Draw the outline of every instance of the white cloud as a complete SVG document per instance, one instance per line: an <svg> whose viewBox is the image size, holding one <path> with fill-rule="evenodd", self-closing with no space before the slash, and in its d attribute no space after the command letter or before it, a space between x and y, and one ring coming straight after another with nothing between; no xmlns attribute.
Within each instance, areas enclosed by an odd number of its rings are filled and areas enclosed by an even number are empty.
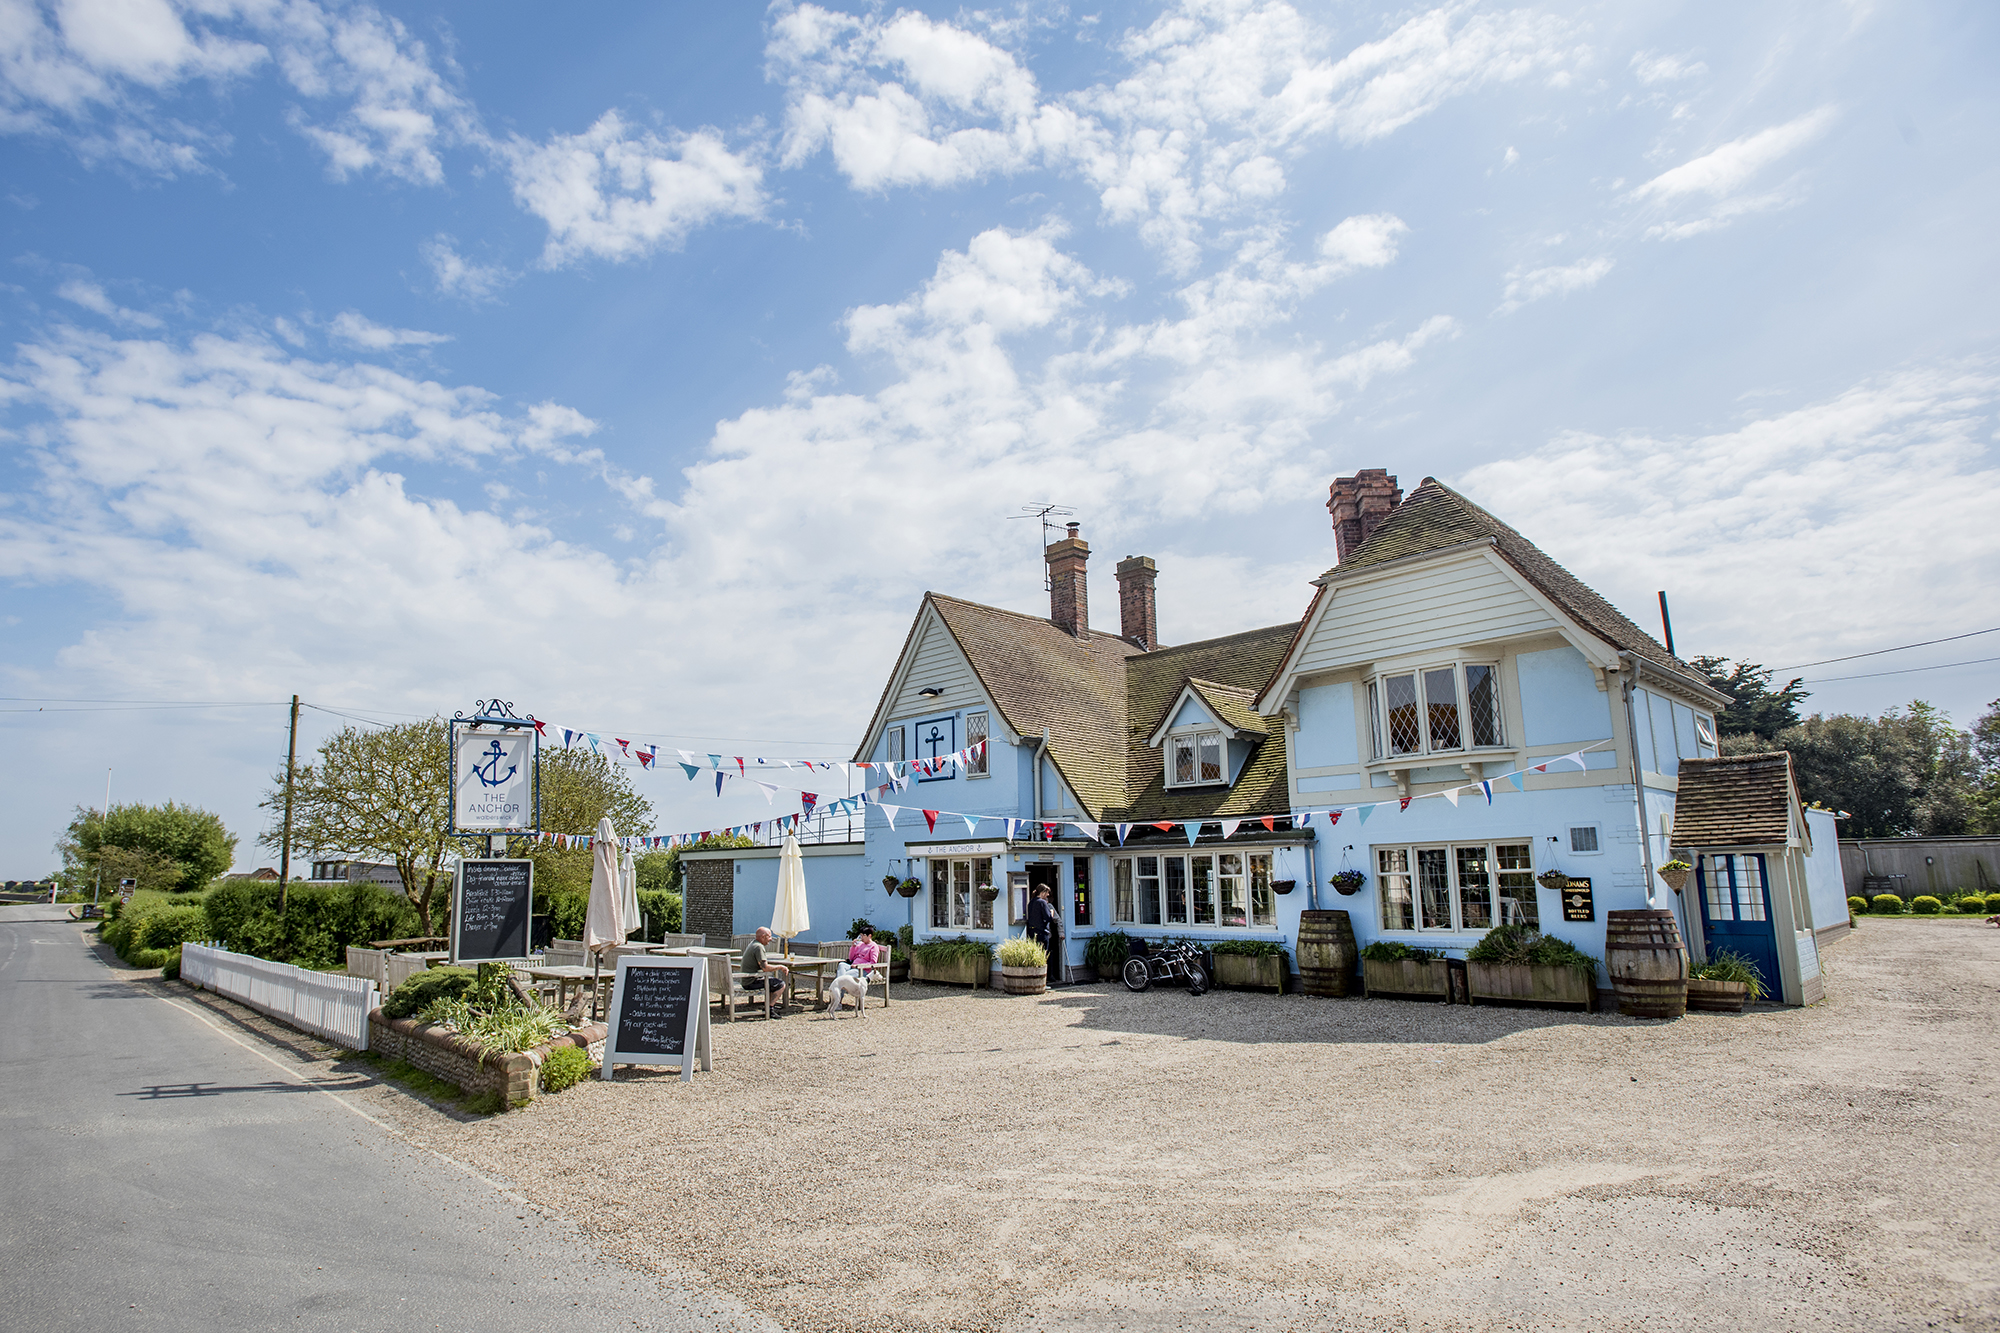
<svg viewBox="0 0 2000 1333"><path fill-rule="evenodd" d="M1344 269L1386 266L1395 259L1400 237L1408 231L1407 225L1393 215L1377 214L1347 218L1323 236L1319 244L1321 253Z"/></svg>
<svg viewBox="0 0 2000 1333"><path fill-rule="evenodd" d="M1735 193L1754 174L1821 136L1832 125L1836 112L1832 106L1823 106L1793 120L1732 141L1700 157L1672 169L1633 189L1634 198L1667 201L1698 193L1719 198Z"/></svg>
<svg viewBox="0 0 2000 1333"><path fill-rule="evenodd" d="M1612 270L1614 263L1609 258L1599 257L1568 265L1513 270L1508 274L1502 303L1496 310L1496 314L1507 314L1529 303L1552 296L1564 296L1593 286Z"/></svg>
<svg viewBox="0 0 2000 1333"><path fill-rule="evenodd" d="M616 112L608 112L587 131L577 135L555 135L542 144L517 139L503 150L517 201L550 227L542 261L551 268L588 256L617 260L634 259L661 247L677 248L692 229L719 219L762 217L767 202L762 187L762 168L752 155L733 152L715 130L660 135L630 129Z"/></svg>
<svg viewBox="0 0 2000 1333"><path fill-rule="evenodd" d="M113 302L98 283L78 277L65 282L56 290L59 297L127 326L145 328L161 328L162 322L156 315L120 306Z"/></svg>
<svg viewBox="0 0 2000 1333"><path fill-rule="evenodd" d="M1708 71L1705 64L1688 56L1639 52L1631 57L1630 66L1641 83L1649 85L1698 77Z"/></svg>
<svg viewBox="0 0 2000 1333"><path fill-rule="evenodd" d="M458 252L454 237L441 233L419 246L422 257L431 268L439 293L475 302L491 299L514 276L502 267L474 264Z"/></svg>
<svg viewBox="0 0 2000 1333"><path fill-rule="evenodd" d="M389 327L377 324L354 311L346 311L335 317L329 327L331 334L341 341L369 350L385 350L402 346L424 347L450 341L452 336L418 330Z"/></svg>
<svg viewBox="0 0 2000 1333"><path fill-rule="evenodd" d="M2000 624L2000 591L1988 573L2000 563L2000 477L1990 447L2000 379L1989 366L1915 368L1862 384L1822 402L1697 438L1563 435L1527 456L1475 467L1462 479L1470 494L1517 525L1575 573L1636 615L1660 587L1672 588L1677 635L1685 651L1769 661L1798 660L1929 637L1940 607L1953 607L1954 624ZM1911 540L1915 533L1949 533L1949 541Z"/></svg>

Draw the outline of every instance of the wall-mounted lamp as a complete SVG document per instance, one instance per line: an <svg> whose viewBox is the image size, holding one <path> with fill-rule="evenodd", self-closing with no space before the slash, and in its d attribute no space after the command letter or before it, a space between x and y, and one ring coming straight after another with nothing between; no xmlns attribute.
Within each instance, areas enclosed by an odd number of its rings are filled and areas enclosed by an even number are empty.
<svg viewBox="0 0 2000 1333"><path fill-rule="evenodd" d="M918 692L920 697L931 698L935 698L941 696L944 691L942 687L927 687L922 689Z"/></svg>

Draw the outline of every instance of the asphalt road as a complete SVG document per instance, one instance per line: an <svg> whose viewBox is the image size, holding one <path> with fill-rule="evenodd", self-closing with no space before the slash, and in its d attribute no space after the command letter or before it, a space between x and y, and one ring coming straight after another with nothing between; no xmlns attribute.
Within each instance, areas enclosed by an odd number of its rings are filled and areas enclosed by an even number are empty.
<svg viewBox="0 0 2000 1333"><path fill-rule="evenodd" d="M774 1327L725 1297L660 1282L601 1260L567 1225L546 1218L468 1168L406 1143L337 1096L300 1078L250 1037L193 1006L122 979L58 908L0 906L0 1272L0 1329L462 1329L745 1329Z"/></svg>

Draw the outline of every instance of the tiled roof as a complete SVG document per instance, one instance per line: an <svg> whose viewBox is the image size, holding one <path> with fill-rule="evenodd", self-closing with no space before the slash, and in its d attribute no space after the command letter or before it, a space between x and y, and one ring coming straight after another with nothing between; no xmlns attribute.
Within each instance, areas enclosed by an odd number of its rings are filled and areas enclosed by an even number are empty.
<svg viewBox="0 0 2000 1333"><path fill-rule="evenodd" d="M1490 541L1507 563L1581 627L1623 651L1630 652L1697 685L1706 685L1704 674L1671 655L1664 646L1511 527L1434 478L1426 477L1361 545L1327 573L1326 578L1337 578L1391 561L1471 542Z"/></svg>
<svg viewBox="0 0 2000 1333"><path fill-rule="evenodd" d="M1192 678L1205 699L1232 726L1256 736L1269 726L1250 706L1255 691L1275 666L1296 627L1290 624L1146 652L1113 634L1097 631L1080 641L1048 620L931 593L926 596L958 643L1010 730L1032 739L1048 728L1050 757L1090 819L1106 822L1289 813L1282 731L1261 739L1234 786L1165 793L1160 752L1143 744L1164 710Z"/></svg>
<svg viewBox="0 0 2000 1333"><path fill-rule="evenodd" d="M1677 848L1717 848L1784 845L1792 834L1791 810L1798 800L1788 751L1681 760L1670 844Z"/></svg>

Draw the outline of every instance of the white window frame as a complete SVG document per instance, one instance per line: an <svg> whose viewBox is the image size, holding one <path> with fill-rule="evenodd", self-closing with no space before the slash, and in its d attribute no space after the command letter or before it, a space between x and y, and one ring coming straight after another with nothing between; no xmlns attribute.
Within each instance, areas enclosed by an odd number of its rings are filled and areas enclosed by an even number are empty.
<svg viewBox="0 0 2000 1333"><path fill-rule="evenodd" d="M905 743L906 727L900 723L886 728L885 735L885 761L903 761L906 757Z"/></svg>
<svg viewBox="0 0 2000 1333"><path fill-rule="evenodd" d="M984 864L987 883L992 883L994 857L929 857L927 880L932 902L929 928L934 931L974 931L989 932L994 929L994 901L980 902L975 891L981 881L977 877L980 864Z"/></svg>
<svg viewBox="0 0 2000 1333"><path fill-rule="evenodd" d="M990 750L990 715L985 709L967 712L964 719L964 747L969 751L980 741L987 741L986 748L971 756L965 768L966 778L986 778L990 775L987 757Z"/></svg>
<svg viewBox="0 0 2000 1333"><path fill-rule="evenodd" d="M1482 658L1452 658L1380 671L1366 680L1370 723L1372 762L1385 764L1408 763L1434 756L1497 752L1509 750L1501 692L1500 662ZM1419 745L1415 749L1390 753L1393 735L1387 709L1388 681L1402 677L1413 678L1419 722ZM1451 671L1460 742L1457 746L1433 746L1427 706L1427 678L1431 673ZM1491 718L1494 740L1485 744L1472 743L1473 719L1470 703L1469 670L1482 667L1491 673L1492 691Z"/></svg>
<svg viewBox="0 0 2000 1333"><path fill-rule="evenodd" d="M1497 925L1523 923L1539 926L1542 919L1534 868L1534 838L1522 836L1494 838L1483 842L1468 840L1403 844L1377 844L1370 847L1370 864L1375 872L1377 917L1385 934L1481 934ZM1487 924L1466 924L1465 889L1479 886L1461 882L1461 850L1484 849L1491 918ZM1429 856L1442 852L1448 920L1429 921L1420 869ZM1391 895L1399 892L1408 897L1410 924L1392 924ZM1524 851L1526 865L1502 869L1499 848ZM1507 910L1505 901L1525 902L1533 906L1534 921ZM1503 899L1503 888L1519 890L1512 899ZM1502 875L1517 877L1513 885L1502 884ZM1394 869L1398 857L1404 869Z"/></svg>
<svg viewBox="0 0 2000 1333"><path fill-rule="evenodd" d="M1602 825L1596 822L1583 822L1569 823L1565 822L1565 838L1571 855L1602 855L1604 851L1604 841ZM1574 844L1574 830L1590 828L1595 835L1596 847L1588 851L1578 850Z"/></svg>
<svg viewBox="0 0 2000 1333"><path fill-rule="evenodd" d="M1219 786L1227 786L1230 782L1227 736L1222 728L1211 723L1179 728L1168 733L1163 749L1165 787L1172 789ZM1201 754L1203 740L1213 738L1217 756L1217 778L1200 777L1202 763ZM1183 743L1191 747L1193 780L1181 781L1176 778L1178 751Z"/></svg>
<svg viewBox="0 0 2000 1333"><path fill-rule="evenodd" d="M1275 852L1272 848L1218 848L1214 850L1139 852L1111 857L1110 925L1173 930L1271 931L1278 928L1275 879ZM1242 920L1223 920L1230 880L1242 905ZM1169 886L1177 877L1182 890L1181 915L1175 916ZM1144 921L1148 884L1158 908L1158 921ZM1205 876L1208 885L1206 918L1201 911L1200 886ZM1148 862L1156 872L1151 875L1141 874Z"/></svg>

